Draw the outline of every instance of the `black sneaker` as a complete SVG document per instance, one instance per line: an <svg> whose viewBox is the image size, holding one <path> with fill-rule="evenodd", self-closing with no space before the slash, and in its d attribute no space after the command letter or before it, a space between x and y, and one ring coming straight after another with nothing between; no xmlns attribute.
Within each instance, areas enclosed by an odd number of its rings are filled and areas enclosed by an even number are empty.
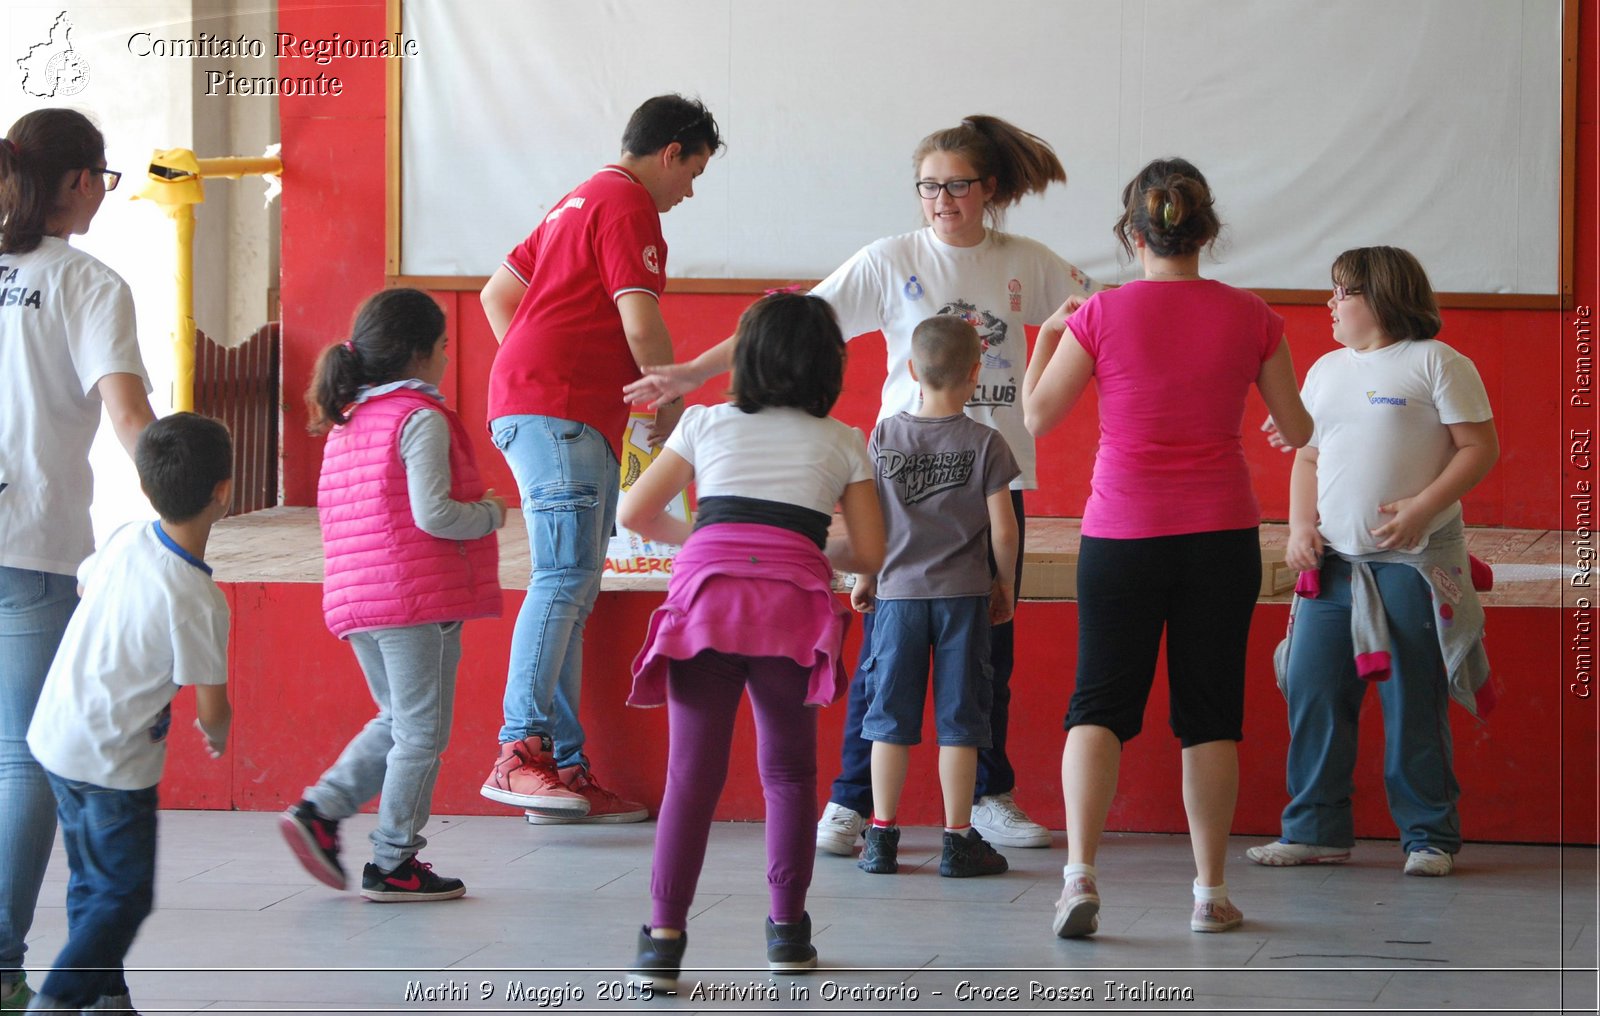
<svg viewBox="0 0 1600 1016"><path fill-rule="evenodd" d="M415 855L387 874L370 862L364 866L361 893L363 897L376 902L420 902L446 900L464 896L466 888L460 879L439 877L433 873L431 864L420 862Z"/></svg>
<svg viewBox="0 0 1600 1016"><path fill-rule="evenodd" d="M946 831L943 835L943 847L940 868L940 876L959 878L998 874L1008 871L1008 862L974 829L969 828L964 835Z"/></svg>
<svg viewBox="0 0 1600 1016"><path fill-rule="evenodd" d="M638 937L636 958L626 977L630 984L650 987L656 992L668 993L677 991L683 956L687 945L687 932L674 939L651 937L649 926L642 926Z"/></svg>
<svg viewBox="0 0 1600 1016"><path fill-rule="evenodd" d="M309 801L302 800L280 816L279 827L284 839L306 871L319 881L338 890L346 890L348 882L346 873L339 860L338 822L323 818Z"/></svg>
<svg viewBox="0 0 1600 1016"><path fill-rule="evenodd" d="M769 971L790 971L811 969L817 967L817 951L811 943L811 921L808 913L804 913L800 922L776 924L769 916L766 920L765 931Z"/></svg>
<svg viewBox="0 0 1600 1016"><path fill-rule="evenodd" d="M865 845L858 866L863 871L876 874L889 874L898 872L897 851L900 834L899 826L884 827L869 825L865 831Z"/></svg>

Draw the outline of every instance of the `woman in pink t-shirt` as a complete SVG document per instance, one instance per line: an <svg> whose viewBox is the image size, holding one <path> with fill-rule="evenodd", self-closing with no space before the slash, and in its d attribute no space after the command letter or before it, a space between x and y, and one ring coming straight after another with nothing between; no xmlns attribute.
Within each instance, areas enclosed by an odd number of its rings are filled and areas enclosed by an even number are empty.
<svg viewBox="0 0 1600 1016"><path fill-rule="evenodd" d="M1206 180L1187 160L1165 159L1149 163L1123 191L1125 209L1115 233L1143 268L1143 279L1094 296L1073 311L1071 300L1041 331L1024 380L1024 413L1029 431L1042 436L1062 420L1093 377L1099 397L1100 444L1083 521L1078 577L1080 633L1076 684L1065 723L1068 732L1062 764L1070 852L1052 928L1059 937L1080 937L1097 931L1099 900L1093 863L1115 791L1122 743L1139 733L1164 629L1167 633L1170 724L1183 746L1183 793L1197 871L1191 929L1202 932L1226 931L1241 924L1243 914L1229 901L1222 871L1238 786L1236 742L1241 738L1246 642L1259 582L1258 512L1240 439L1246 397L1252 384L1260 391L1286 443L1298 447L1311 437L1312 421L1300 400L1282 319L1257 296L1199 276L1199 253L1213 243L1221 227Z"/></svg>

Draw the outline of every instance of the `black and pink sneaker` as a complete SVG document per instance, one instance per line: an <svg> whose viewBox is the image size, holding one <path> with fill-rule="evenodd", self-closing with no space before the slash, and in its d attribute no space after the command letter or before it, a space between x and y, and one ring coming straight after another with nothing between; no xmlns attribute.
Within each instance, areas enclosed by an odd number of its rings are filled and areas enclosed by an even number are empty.
<svg viewBox="0 0 1600 1016"><path fill-rule="evenodd" d="M279 827L285 840L306 871L319 881L337 890L347 889L347 876L339 860L338 822L323 818L309 801L302 800L280 816Z"/></svg>
<svg viewBox="0 0 1600 1016"><path fill-rule="evenodd" d="M420 862L414 855L390 872L383 872L376 864L366 863L363 873L361 895L367 899L377 902L423 902L453 899L465 895L466 888L461 880L434 875L431 864Z"/></svg>

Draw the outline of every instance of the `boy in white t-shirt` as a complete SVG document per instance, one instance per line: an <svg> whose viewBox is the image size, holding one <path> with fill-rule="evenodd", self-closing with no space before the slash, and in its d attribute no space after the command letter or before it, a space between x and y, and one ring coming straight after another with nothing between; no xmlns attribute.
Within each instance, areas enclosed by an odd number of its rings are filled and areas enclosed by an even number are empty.
<svg viewBox="0 0 1600 1016"><path fill-rule="evenodd" d="M69 938L28 1011L132 1008L122 965L139 926L152 909L156 838L157 785L163 772L172 700L181 685L196 685L197 724L213 759L222 757L232 714L226 691L229 609L203 558L211 526L227 514L232 492L232 443L222 423L191 413L178 413L151 424L139 438L135 458L142 488L162 518L123 526L77 570L81 599L50 670L28 732L27 743L49 778L71 870L68 885Z"/></svg>

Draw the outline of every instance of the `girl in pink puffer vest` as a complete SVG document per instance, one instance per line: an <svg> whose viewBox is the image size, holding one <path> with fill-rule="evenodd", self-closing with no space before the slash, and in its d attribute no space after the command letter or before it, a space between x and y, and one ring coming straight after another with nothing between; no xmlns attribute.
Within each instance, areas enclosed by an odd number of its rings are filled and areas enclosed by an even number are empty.
<svg viewBox="0 0 1600 1016"><path fill-rule="evenodd" d="M347 886L339 854L337 824L380 794L379 821L371 836L374 860L363 868L360 894L377 902L436 901L464 896L462 881L437 875L418 858L441 756L449 737L463 621L501 614L496 531L505 523L505 502L481 484L467 432L438 390L447 364L444 314L429 296L414 289L392 289L371 296L357 314L350 339L322 352L307 397L312 433L328 433L317 494L325 552L324 613L330 631L351 643L380 711L279 823L285 839L310 875L339 890Z"/></svg>

